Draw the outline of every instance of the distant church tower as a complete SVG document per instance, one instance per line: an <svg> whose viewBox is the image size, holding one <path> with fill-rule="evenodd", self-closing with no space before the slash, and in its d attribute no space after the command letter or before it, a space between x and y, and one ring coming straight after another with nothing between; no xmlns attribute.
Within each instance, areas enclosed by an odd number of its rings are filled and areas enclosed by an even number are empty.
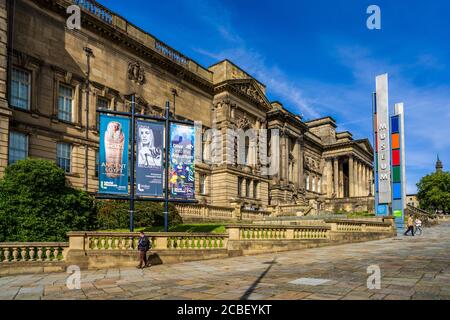
<svg viewBox="0 0 450 320"><path fill-rule="evenodd" d="M444 171L443 170L443 165L440 159L439 160L439 155L437 155L437 159L435 169L436 167L436 173Z"/></svg>

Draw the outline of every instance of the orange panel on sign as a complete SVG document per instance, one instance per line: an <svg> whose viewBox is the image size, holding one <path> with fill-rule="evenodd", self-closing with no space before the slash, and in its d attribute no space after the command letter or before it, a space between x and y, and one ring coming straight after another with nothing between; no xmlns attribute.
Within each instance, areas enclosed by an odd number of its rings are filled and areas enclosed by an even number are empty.
<svg viewBox="0 0 450 320"><path fill-rule="evenodd" d="M392 134L392 149L400 149L400 137L398 133L394 133L396 134Z"/></svg>

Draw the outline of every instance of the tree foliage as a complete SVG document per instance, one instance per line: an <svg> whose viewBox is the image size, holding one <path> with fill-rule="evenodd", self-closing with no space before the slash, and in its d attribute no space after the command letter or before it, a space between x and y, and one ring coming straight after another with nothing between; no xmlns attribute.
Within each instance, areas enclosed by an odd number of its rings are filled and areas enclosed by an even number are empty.
<svg viewBox="0 0 450 320"><path fill-rule="evenodd" d="M3 179L0 180L0 241L66 241L66 232L78 230L96 230L96 211L94 199L86 192L71 187L66 184L64 171L48 160L26 159L11 165L6 168Z"/></svg>
<svg viewBox="0 0 450 320"><path fill-rule="evenodd" d="M430 174L422 178L418 184L417 182L418 192L417 196L420 204L421 209L429 211L442 210L445 212L450 212L450 172L439 172Z"/></svg>
<svg viewBox="0 0 450 320"><path fill-rule="evenodd" d="M129 214L129 201L115 201L102 201L98 203L98 220L99 228L107 230L114 229L123 229L129 228L130 217ZM160 226L164 225L163 203L137 201L135 204L134 227L138 228L143 227ZM173 204L169 204L169 226L176 225L182 223L182 220Z"/></svg>

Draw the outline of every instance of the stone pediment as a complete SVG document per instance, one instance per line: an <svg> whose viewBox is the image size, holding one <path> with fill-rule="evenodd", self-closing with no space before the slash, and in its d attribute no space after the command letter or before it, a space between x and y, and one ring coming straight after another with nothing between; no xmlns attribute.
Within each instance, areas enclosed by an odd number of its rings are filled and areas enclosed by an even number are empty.
<svg viewBox="0 0 450 320"><path fill-rule="evenodd" d="M368 139L361 139L363 140L358 140L357 143L360 148L369 153L373 153L374 151Z"/></svg>
<svg viewBox="0 0 450 320"><path fill-rule="evenodd" d="M223 91L228 91L237 95L253 103L255 103L262 107L267 111L271 110L272 106L254 79L235 79L231 80L227 80L216 85L215 88L215 93L219 93Z"/></svg>

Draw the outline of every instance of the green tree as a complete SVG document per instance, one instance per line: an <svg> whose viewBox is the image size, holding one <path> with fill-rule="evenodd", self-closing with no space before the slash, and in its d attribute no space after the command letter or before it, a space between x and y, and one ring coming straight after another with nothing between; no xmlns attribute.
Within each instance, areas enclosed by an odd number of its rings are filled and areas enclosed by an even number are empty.
<svg viewBox="0 0 450 320"><path fill-rule="evenodd" d="M97 216L99 228L104 230L117 229L125 229L129 228L129 201L111 200L106 200L104 201L99 201L97 205L98 209L98 214ZM164 225L163 203L139 201L135 201L134 227L138 228L143 227L160 226ZM177 225L182 223L182 219L178 213L175 206L170 203L169 206L169 226Z"/></svg>
<svg viewBox="0 0 450 320"><path fill-rule="evenodd" d="M72 188L66 184L64 171L51 161L35 159L26 159L17 162L7 167L3 177L0 181L0 241L63 241L67 239L66 235L67 231L84 230L93 230L97 229L96 218L96 209L94 200L87 192Z"/></svg>
<svg viewBox="0 0 450 320"><path fill-rule="evenodd" d="M436 210L442 210L446 212L450 212L450 172L439 172L430 174L422 178L418 184L417 182L418 192L417 196L420 203L420 207L425 210L434 212Z"/></svg>

